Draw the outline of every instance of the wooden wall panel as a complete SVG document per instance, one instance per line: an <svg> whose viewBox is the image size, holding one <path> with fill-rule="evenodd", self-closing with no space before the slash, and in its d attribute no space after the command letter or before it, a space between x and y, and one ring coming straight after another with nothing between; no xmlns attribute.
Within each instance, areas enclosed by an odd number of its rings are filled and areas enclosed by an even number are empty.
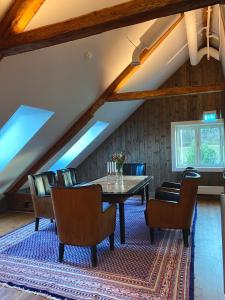
<svg viewBox="0 0 225 300"><path fill-rule="evenodd" d="M7 202L5 198L5 197L1 198L0 199L0 213L6 211L8 208Z"/></svg>
<svg viewBox="0 0 225 300"><path fill-rule="evenodd" d="M170 138L171 134L170 130L171 122L195 120L201 119L203 111L212 110L216 110L224 116L225 93L219 93L215 94L211 94L158 99L146 102L126 121L93 153L77 168L78 176L82 181L90 180L106 175L106 161L110 158L112 153L116 151L125 150L128 157L128 162L147 162L147 173L154 176L154 181L152 188L158 186L165 180L180 180L181 174L177 172L172 172L171 159L171 143ZM194 67L190 65L189 61L184 64L164 85L164 87L169 87L191 85L197 85L222 82L224 81L222 70L220 63L212 59L208 61L204 58L199 65ZM221 173L202 173L201 185L223 185Z"/></svg>

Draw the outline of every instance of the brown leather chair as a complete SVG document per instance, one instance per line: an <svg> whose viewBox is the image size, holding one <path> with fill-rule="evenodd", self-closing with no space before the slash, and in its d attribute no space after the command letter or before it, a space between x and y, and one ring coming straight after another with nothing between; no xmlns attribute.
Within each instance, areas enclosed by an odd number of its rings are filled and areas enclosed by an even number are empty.
<svg viewBox="0 0 225 300"><path fill-rule="evenodd" d="M102 189L100 185L90 185L90 186L70 188L54 187L51 190L54 210L59 238L59 261L63 261L64 249L64 245L91 246L92 262L93 267L97 265L97 245L109 235L110 245L110 250L114 250L114 235L116 216L116 209L115 205L107 205L106 211L102 207Z"/></svg>
<svg viewBox="0 0 225 300"><path fill-rule="evenodd" d="M73 168L67 168L65 169L57 170L57 181L59 186L64 187L72 187L76 185L77 183L76 174L76 170Z"/></svg>
<svg viewBox="0 0 225 300"><path fill-rule="evenodd" d="M181 185L181 183L174 182L170 182L166 181L167 182L163 182L161 186L163 188L167 188L180 189ZM197 173L198 175L198 170L195 168L191 167L187 167L183 172L182 174L182 178L183 178L187 175L191 173Z"/></svg>
<svg viewBox="0 0 225 300"><path fill-rule="evenodd" d="M150 228L150 237L152 244L154 241L154 228L182 229L183 235L184 245L188 248L188 235L190 234L190 230L192 221L193 211L195 206L199 179L200 175L194 177L188 176L182 179L180 191L180 197L179 201L173 201L157 199L150 199L147 204L147 217L148 225Z"/></svg>
<svg viewBox="0 0 225 300"><path fill-rule="evenodd" d="M163 185L160 187L156 188L155 193L155 197L156 199L167 200L172 200L179 201L180 195L180 193L181 183L176 183L168 182L170 185L171 183L170 187ZM189 177L199 177L199 173L198 172L190 171L184 171L183 176L182 178Z"/></svg>
<svg viewBox="0 0 225 300"><path fill-rule="evenodd" d="M54 215L51 196L50 192L51 186L54 186L56 182L55 173L51 171L47 172L45 172L38 174L32 175L28 175L28 180L30 188L32 200L34 208L35 218L35 231L37 231L39 227L39 219L42 218L47 218L51 219L51 222L54 218Z"/></svg>

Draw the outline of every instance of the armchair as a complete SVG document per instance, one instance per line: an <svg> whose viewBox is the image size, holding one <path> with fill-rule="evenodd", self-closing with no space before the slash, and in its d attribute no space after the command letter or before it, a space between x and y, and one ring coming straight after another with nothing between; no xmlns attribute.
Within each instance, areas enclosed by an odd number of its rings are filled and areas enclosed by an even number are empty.
<svg viewBox="0 0 225 300"><path fill-rule="evenodd" d="M164 182L163 182L161 186L161 187L168 188L180 189L181 185L181 183L171 182L166 182L168 181ZM187 167L183 172L182 177L183 178L187 175L193 172L198 174L198 170L195 168L191 167Z"/></svg>
<svg viewBox="0 0 225 300"><path fill-rule="evenodd" d="M146 175L146 163L124 163L123 168L123 174L125 175L142 176ZM145 195L145 190L146 189L142 188L138 191L137 190L137 195L139 195L141 196L142 204L144 203Z"/></svg>
<svg viewBox="0 0 225 300"><path fill-rule="evenodd" d="M116 216L116 209L115 205L108 205L106 210L103 209L102 204L102 189L100 185L92 185L88 186L83 186L73 188L55 187L51 189L53 204L57 227L59 240L59 262L63 261L64 251L64 245L91 246L92 265L94 268L97 264L97 245L109 235L110 245L110 250L114 250L114 235Z"/></svg>
<svg viewBox="0 0 225 300"><path fill-rule="evenodd" d="M56 182L55 173L50 171L34 175L28 175L28 180L30 188L32 200L34 208L35 218L35 231L38 231L39 225L39 219L42 218L47 218L51 219L51 222L54 218L54 215L51 196L50 193L50 187L55 185Z"/></svg>
<svg viewBox="0 0 225 300"><path fill-rule="evenodd" d="M200 175L196 176L187 176L182 179L179 195L180 198L179 201L171 201L170 199L166 200L156 199L150 199L147 204L146 216L148 225L150 228L150 237L152 244L154 241L154 228L182 229L183 235L184 245L188 248L188 236L190 231L192 220L193 211L195 206L198 187L198 183Z"/></svg>

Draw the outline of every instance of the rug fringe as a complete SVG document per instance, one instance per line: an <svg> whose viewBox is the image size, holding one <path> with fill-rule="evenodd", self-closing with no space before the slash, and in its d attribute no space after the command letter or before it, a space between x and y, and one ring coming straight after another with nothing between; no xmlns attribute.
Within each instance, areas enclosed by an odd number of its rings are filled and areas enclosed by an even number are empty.
<svg viewBox="0 0 225 300"><path fill-rule="evenodd" d="M27 293L36 295L45 297L45 298L54 300L58 300L61 298L57 298L55 297L42 292L33 291L26 288L20 287L13 285L12 285L5 283L0 282L0 286L3 287L14 289L25 292ZM64 298L65 300L68 298Z"/></svg>

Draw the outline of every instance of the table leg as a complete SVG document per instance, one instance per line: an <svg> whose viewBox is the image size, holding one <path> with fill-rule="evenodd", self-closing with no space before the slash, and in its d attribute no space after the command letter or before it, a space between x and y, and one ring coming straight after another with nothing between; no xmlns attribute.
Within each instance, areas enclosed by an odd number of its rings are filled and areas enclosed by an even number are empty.
<svg viewBox="0 0 225 300"><path fill-rule="evenodd" d="M146 202L147 203L149 199L149 185L148 183L145 187L145 190Z"/></svg>
<svg viewBox="0 0 225 300"><path fill-rule="evenodd" d="M121 244L125 244L125 222L124 207L124 203L119 203L119 210L120 226L120 236Z"/></svg>
<svg viewBox="0 0 225 300"><path fill-rule="evenodd" d="M144 212L145 222L148 227L148 222L147 209L149 198L149 185L148 183L145 187L146 202L146 208Z"/></svg>

